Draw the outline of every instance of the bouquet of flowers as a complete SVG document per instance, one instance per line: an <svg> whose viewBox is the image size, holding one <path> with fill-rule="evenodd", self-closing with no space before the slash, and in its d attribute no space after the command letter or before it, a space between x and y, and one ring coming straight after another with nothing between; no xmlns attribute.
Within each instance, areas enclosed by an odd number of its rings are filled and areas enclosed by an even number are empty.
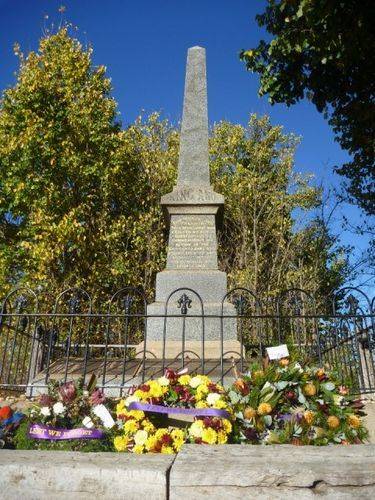
<svg viewBox="0 0 375 500"><path fill-rule="evenodd" d="M24 416L22 412L15 411L9 406L4 406L0 408L0 448L13 448L13 435L15 431L19 425Z"/></svg>
<svg viewBox="0 0 375 500"><path fill-rule="evenodd" d="M326 371L322 368L312 367L303 368L300 364L285 358L262 369L256 365L244 376L236 380L229 391L228 396L236 417L234 428L233 441L239 443L266 444L291 443L297 445L319 445L361 443L366 440L367 432L361 421L363 404L350 396L348 388L340 384L333 374Z"/></svg>
<svg viewBox="0 0 375 500"><path fill-rule="evenodd" d="M131 395L118 403L116 413L119 425L119 433L114 439L114 446L117 451L127 451L135 453L176 453L185 442L190 442L206 444L221 444L226 443L232 430L231 417L231 412L225 390L218 384L213 383L207 376L199 375L178 374L172 370L167 369L165 375L155 380L151 380L134 389ZM162 415L186 414L193 418L193 422L183 422L183 428L168 424Z"/></svg>
<svg viewBox="0 0 375 500"><path fill-rule="evenodd" d="M112 449L112 429L115 424L110 412L105 405L106 400L102 391L95 387L96 378L92 377L88 385L84 385L82 380L75 382L71 381L63 384L52 382L49 387L48 394L40 395L37 402L28 410L27 419L20 427L15 436L15 442L18 449L42 449L92 451L103 451Z"/></svg>

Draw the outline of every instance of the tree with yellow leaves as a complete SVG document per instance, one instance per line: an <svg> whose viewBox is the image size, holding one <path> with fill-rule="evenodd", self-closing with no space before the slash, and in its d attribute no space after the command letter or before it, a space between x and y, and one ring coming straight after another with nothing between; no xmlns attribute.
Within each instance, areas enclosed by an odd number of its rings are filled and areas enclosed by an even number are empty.
<svg viewBox="0 0 375 500"><path fill-rule="evenodd" d="M86 49L63 28L42 38L38 51L24 56L17 47L20 65L15 86L4 91L0 106L0 288L2 296L13 286L24 283L34 289L39 286L52 295L69 286L83 286L99 301L125 285L142 287L150 299L153 292L155 274L165 266L167 232L160 204L160 197L171 190L175 181L178 155L179 132L155 113L145 120L140 119L123 130L117 120L116 104L110 93L111 85L103 66L94 67L91 60L92 48ZM222 122L213 128L210 140L211 176L215 190L222 193L226 200L223 225L220 234L220 266L228 272L231 284L248 286L258 293L272 296L288 286L299 285L320 294L336 289L344 277L346 260L340 249L333 249L328 232L322 240L316 221L295 229L294 214L297 208L306 213L319 204L320 193L308 181L293 173L296 138L282 133L282 128L272 126L266 117L251 116L248 127Z"/></svg>

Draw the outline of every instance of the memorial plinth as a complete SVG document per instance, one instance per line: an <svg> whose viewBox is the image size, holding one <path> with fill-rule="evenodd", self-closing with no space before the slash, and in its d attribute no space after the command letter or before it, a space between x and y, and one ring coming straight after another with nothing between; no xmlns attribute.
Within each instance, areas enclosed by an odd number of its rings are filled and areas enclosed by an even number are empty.
<svg viewBox="0 0 375 500"><path fill-rule="evenodd" d="M218 270L216 224L224 203L224 197L213 190L210 184L208 153L208 123L205 50L200 47L192 47L188 52L177 183L173 191L162 197L161 203L164 208L169 225L169 237L166 269L157 274L155 302L148 306L147 333L147 349L159 358L163 353L167 357L173 357L182 351L183 334L185 342L184 349L201 355L202 338L208 342L205 357L220 357L221 349L221 336L224 341L224 351L240 351L240 345L236 336L236 318L227 316L235 316L235 308L228 302L222 302L227 290L227 273ZM186 319L169 317L165 319L157 316L181 314L177 302L184 293L186 297ZM164 334L166 340L165 353L162 349ZM203 325L202 318L193 316L201 315L202 310L205 316Z"/></svg>

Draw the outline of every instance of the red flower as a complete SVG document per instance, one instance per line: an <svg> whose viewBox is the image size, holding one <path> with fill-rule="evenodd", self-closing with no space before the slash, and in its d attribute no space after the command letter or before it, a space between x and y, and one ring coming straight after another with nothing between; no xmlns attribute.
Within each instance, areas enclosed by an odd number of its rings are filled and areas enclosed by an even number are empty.
<svg viewBox="0 0 375 500"><path fill-rule="evenodd" d="M55 401L55 399L47 394L41 394L39 397L39 404L42 406L51 406Z"/></svg>
<svg viewBox="0 0 375 500"><path fill-rule="evenodd" d="M167 368L165 371L165 377L171 381L176 381L178 377L178 375L174 370Z"/></svg>
<svg viewBox="0 0 375 500"><path fill-rule="evenodd" d="M173 441L172 437L168 434L164 434L161 438L161 441L163 445L170 445L174 442Z"/></svg>
<svg viewBox="0 0 375 500"><path fill-rule="evenodd" d="M291 390L290 390L285 393L286 400L287 398L290 401L295 401L297 398L297 396L295 392Z"/></svg>
<svg viewBox="0 0 375 500"><path fill-rule="evenodd" d="M98 389L97 389L91 394L90 399L90 404L94 406L97 405L104 403L106 398L102 390Z"/></svg>
<svg viewBox="0 0 375 500"><path fill-rule="evenodd" d="M214 383L209 383L207 387L208 387L209 391L213 393L217 393L221 391L219 390L218 386Z"/></svg>
<svg viewBox="0 0 375 500"><path fill-rule="evenodd" d="M147 384L143 384L139 386L139 390L143 391L144 392L148 392L150 390L150 386Z"/></svg>
<svg viewBox="0 0 375 500"><path fill-rule="evenodd" d="M77 393L76 394L76 390L74 382L68 382L64 384L59 388L59 393L61 398L63 402L68 403L72 402L75 398Z"/></svg>
<svg viewBox="0 0 375 500"><path fill-rule="evenodd" d="M217 431L221 430L223 427L222 420L214 417L207 417L203 418L204 427L210 427Z"/></svg>
<svg viewBox="0 0 375 500"><path fill-rule="evenodd" d="M13 412L10 406L2 406L4 407L0 408L0 420L6 420L10 418L12 416Z"/></svg>

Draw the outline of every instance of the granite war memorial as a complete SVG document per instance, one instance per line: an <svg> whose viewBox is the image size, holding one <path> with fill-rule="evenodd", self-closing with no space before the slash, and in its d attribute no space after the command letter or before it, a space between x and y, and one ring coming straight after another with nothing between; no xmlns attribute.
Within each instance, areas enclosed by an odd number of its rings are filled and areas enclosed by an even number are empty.
<svg viewBox="0 0 375 500"><path fill-rule="evenodd" d="M223 353L231 351L232 355L240 352L240 344L237 340L235 310L233 305L223 299L227 292L227 278L226 273L218 269L217 244L217 227L223 209L224 199L222 195L215 192L210 183L208 147L208 126L206 64L205 48L193 47L188 50L177 184L172 192L163 196L161 200L169 227L169 239L166 269L157 274L155 301L147 307L148 320L146 349L158 357L176 357L182 350L201 355L201 345L204 340L205 357L220 358L221 350L219 340L223 339ZM163 315L177 315L176 303L179 299L186 315L184 339L182 339L181 318L171 317L164 319Z"/></svg>

